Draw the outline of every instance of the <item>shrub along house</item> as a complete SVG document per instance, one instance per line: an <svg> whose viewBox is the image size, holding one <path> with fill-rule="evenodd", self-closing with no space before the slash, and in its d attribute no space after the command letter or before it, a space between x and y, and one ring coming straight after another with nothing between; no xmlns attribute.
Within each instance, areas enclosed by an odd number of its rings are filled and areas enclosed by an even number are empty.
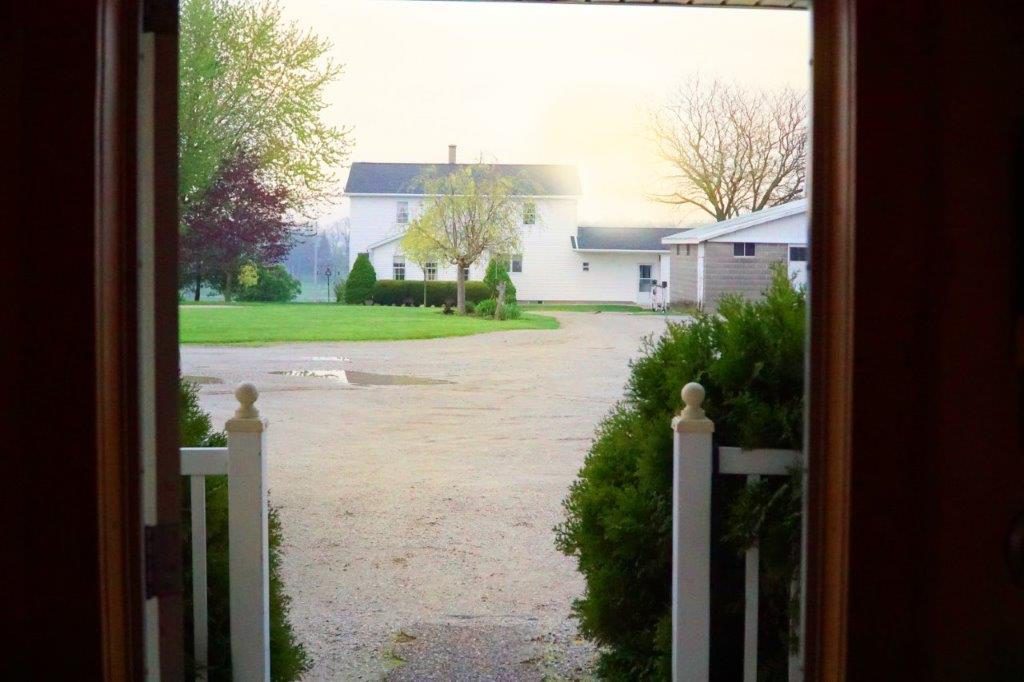
<svg viewBox="0 0 1024 682"><path fill-rule="evenodd" d="M681 304L695 304L702 309L714 310L721 297L728 294L738 294L750 298L758 299L771 282L771 268L774 263L785 263L790 276L798 285L806 284L807 240L807 200L799 200L713 224L680 232L665 237L660 241L670 252L672 276L669 291L669 302Z"/></svg>
<svg viewBox="0 0 1024 682"><path fill-rule="evenodd" d="M567 165L498 164L492 167L498 171L523 180L530 193L522 195L522 253L511 255L506 265L521 301L556 301L649 303L652 284L668 280L668 248L660 243L660 238L678 232L678 228L623 227L611 228L579 226L576 206L582 191L576 167ZM421 179L426 175L466 167L456 163L455 145L449 147L449 164L354 162L344 191L350 202L350 265L360 253L367 253L379 279L455 281L455 267L444 263L416 264L403 255L400 242L410 222L420 213L425 197ZM482 279L488 260L482 259L469 268L469 280Z"/></svg>

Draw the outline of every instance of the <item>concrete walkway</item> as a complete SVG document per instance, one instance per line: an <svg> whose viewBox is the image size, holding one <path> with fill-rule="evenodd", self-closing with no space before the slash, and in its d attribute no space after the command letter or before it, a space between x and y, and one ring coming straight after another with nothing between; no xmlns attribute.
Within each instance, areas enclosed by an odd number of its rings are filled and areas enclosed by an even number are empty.
<svg viewBox="0 0 1024 682"><path fill-rule="evenodd" d="M260 388L259 410L270 420L270 495L281 514L285 538L283 576L293 601L291 617L315 664L308 680L396 679L437 680L584 678L594 651L577 637L569 607L584 588L574 562L554 549L552 527L562 519L561 502L584 459L597 423L622 394L629 366L643 336L664 329L663 318L644 315L557 313L563 327L556 331L521 331L425 341L295 344L248 348L183 346L183 374L217 378L224 383L203 385L200 400L219 426L234 410L233 385L246 379ZM448 381L442 384L353 385L332 377L273 374L298 370L353 370L355 380L375 382L374 373Z"/></svg>

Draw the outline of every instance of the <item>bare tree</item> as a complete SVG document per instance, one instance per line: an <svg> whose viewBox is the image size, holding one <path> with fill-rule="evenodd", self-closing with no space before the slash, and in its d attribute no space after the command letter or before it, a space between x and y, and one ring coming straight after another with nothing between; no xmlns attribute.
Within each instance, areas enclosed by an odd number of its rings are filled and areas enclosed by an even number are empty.
<svg viewBox="0 0 1024 682"><path fill-rule="evenodd" d="M719 221L802 198L805 190L807 151L807 96L788 88L775 91L753 90L715 80L710 82L694 79L679 88L666 104L652 114L650 128L660 156L674 169L666 179L672 185L665 193L655 194L654 198L665 203L695 206Z"/></svg>

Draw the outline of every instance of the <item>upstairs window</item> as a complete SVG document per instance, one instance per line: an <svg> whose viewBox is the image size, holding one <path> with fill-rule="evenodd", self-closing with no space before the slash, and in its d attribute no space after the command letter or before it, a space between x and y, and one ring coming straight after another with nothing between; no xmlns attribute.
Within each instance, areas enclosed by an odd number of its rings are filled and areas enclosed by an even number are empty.
<svg viewBox="0 0 1024 682"><path fill-rule="evenodd" d="M522 267L523 259L522 255L514 255L510 257L509 267L509 271L513 273L522 273Z"/></svg>
<svg viewBox="0 0 1024 682"><path fill-rule="evenodd" d="M393 280L405 280L405 275L406 271L405 264L405 257L401 255L395 255L393 258Z"/></svg>
<svg viewBox="0 0 1024 682"><path fill-rule="evenodd" d="M523 221L524 225L534 225L536 222L536 206L534 202L528 200L523 207Z"/></svg>
<svg viewBox="0 0 1024 682"><path fill-rule="evenodd" d="M407 224L409 221L409 206L408 201L398 201L396 209L396 223L401 224Z"/></svg>
<svg viewBox="0 0 1024 682"><path fill-rule="evenodd" d="M437 278L437 262L429 262L424 264L424 269L426 280L431 281L435 281Z"/></svg>
<svg viewBox="0 0 1024 682"><path fill-rule="evenodd" d="M792 262L807 262L807 246L789 246L789 260Z"/></svg>
<svg viewBox="0 0 1024 682"><path fill-rule="evenodd" d="M733 253L734 257L751 257L755 256L756 250L754 243L734 243L733 248Z"/></svg>

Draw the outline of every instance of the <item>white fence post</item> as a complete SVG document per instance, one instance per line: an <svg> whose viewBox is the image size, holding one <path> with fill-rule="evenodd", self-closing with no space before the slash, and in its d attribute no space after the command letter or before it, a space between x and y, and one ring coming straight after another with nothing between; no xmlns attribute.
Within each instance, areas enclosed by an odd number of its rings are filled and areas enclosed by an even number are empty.
<svg viewBox="0 0 1024 682"><path fill-rule="evenodd" d="M268 425L254 405L258 397L257 389L250 383L241 383L234 394L240 404L234 417L225 424L228 436L230 626L233 678L238 681L270 681L269 643L269 550L266 478L266 450L265 433Z"/></svg>
<svg viewBox="0 0 1024 682"><path fill-rule="evenodd" d="M705 682L709 679L710 657L710 582L712 451L713 422L706 418L702 406L705 395L704 387L697 383L687 383L681 391L685 407L672 421L674 436L673 471L673 495L672 656L673 682Z"/></svg>

